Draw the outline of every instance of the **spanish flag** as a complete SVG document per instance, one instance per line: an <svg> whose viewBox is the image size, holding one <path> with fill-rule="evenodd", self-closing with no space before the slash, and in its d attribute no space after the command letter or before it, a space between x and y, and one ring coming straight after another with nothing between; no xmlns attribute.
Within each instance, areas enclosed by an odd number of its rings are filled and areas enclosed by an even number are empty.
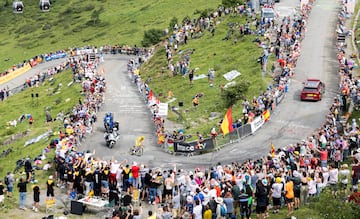
<svg viewBox="0 0 360 219"><path fill-rule="evenodd" d="M273 143L271 143L271 157L274 158L275 156L275 148Z"/></svg>
<svg viewBox="0 0 360 219"><path fill-rule="evenodd" d="M267 122L268 121L270 117L270 113L269 109L268 109L264 111L262 115L265 122Z"/></svg>
<svg viewBox="0 0 360 219"><path fill-rule="evenodd" d="M229 109L228 107L227 113L225 115L221 125L221 129L224 136L230 132L234 131L233 130L232 123L232 111L231 106Z"/></svg>

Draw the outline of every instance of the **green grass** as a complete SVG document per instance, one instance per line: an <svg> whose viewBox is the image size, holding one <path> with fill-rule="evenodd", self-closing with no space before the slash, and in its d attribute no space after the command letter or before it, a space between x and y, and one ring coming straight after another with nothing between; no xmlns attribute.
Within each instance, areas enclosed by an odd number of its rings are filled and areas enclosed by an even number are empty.
<svg viewBox="0 0 360 219"><path fill-rule="evenodd" d="M71 110L78 102L78 100L81 96L81 89L80 84L72 84L71 86L67 86L72 80L72 76L71 72L67 71L56 75L52 81L48 80L36 88L28 88L21 92L12 96L4 101L0 103L0 137L1 151L12 148L13 152L9 154L6 158L0 158L0 176L4 176L5 173L10 170L14 170L15 165L15 161L23 157L28 156L33 157L41 154L42 149L46 147L49 143L49 139L42 140L37 143L28 146L24 149L24 143L29 140L49 130L58 131L61 126L62 121L56 121L49 125L46 125L45 114L46 110L49 110L54 119L61 110L65 113ZM7 125L7 121L17 119L23 114L31 114L35 122L30 127L28 120L21 123L18 123L16 127L11 127ZM4 146L3 143L17 133L21 133L27 130L29 131L27 135L12 142L11 144ZM31 97L32 92L34 94L39 93L39 98ZM58 91L54 93L55 89Z"/></svg>
<svg viewBox="0 0 360 219"><path fill-rule="evenodd" d="M23 14L14 14L12 11L12 0L0 0L0 15L2 20L0 26L2 30L0 34L0 72L1 72L13 65L40 54L73 47L79 47L89 45L101 46L105 45L126 44L131 46L135 45L140 45L143 37L144 31L153 28L163 29L167 28L172 17L177 17L180 23L184 17L189 16L190 18L200 16L194 13L196 10L201 11L210 8L215 8L220 4L221 0L185 0L181 1L169 0L97 0L90 1L76 0L57 0L51 6L50 12L46 13L40 11L38 7L38 1L28 0L23 0L25 8ZM102 8L103 9L99 16L100 21L94 25L91 21L91 16L94 11L98 11ZM6 1L10 3L8 7L4 7Z"/></svg>
<svg viewBox="0 0 360 219"><path fill-rule="evenodd" d="M233 39L228 40L223 40L229 30L228 23L236 23L243 24L247 21L245 17L230 17L222 18L221 23L216 26L216 32L214 38L207 30L200 39L195 39L189 40L187 44L179 47L179 49L185 52L175 54L173 64L182 59L184 53L188 51L194 50L193 54L190 55L191 69L199 68L194 75L207 74L209 68L213 68L216 70L214 86L210 88L207 78L194 80L194 85L190 86L188 76L177 75L172 77L167 74L163 77L161 73L161 68L167 66L164 47L160 47L152 59L142 67L141 74L143 78L151 78L150 82L150 86L156 94L163 94L160 99L165 103L168 91L171 90L177 100L170 105L174 106L178 106L178 101L183 101L185 106L181 108L182 115L186 118L185 126L189 128L186 132L194 134L197 130L207 135L212 127L216 126L222 116L214 120L209 120L210 112L216 112L225 113L226 109L221 97L221 91L220 86L229 82L222 75L232 70L237 70L242 74L233 81L239 82L242 81L248 81L251 85L246 95L248 99L259 95L261 91L265 90L269 81L269 76L263 77L260 69L260 65L257 60L263 50L251 41L255 39L254 35L241 36L236 33L237 44L233 44ZM241 118L241 101L233 107L233 119ZM195 110L192 105L192 98L198 93L204 93L204 96L200 99L198 108ZM170 114L169 119L176 120L177 116Z"/></svg>

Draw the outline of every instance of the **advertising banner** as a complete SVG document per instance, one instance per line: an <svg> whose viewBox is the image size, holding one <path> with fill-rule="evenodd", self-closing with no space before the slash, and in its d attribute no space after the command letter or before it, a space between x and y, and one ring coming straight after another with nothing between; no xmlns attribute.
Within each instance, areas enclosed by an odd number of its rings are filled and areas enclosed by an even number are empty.
<svg viewBox="0 0 360 219"><path fill-rule="evenodd" d="M31 65L30 64L26 64L26 65L13 71L8 73L7 75L0 77L0 84L6 83L7 82L23 74L31 69Z"/></svg>
<svg viewBox="0 0 360 219"><path fill-rule="evenodd" d="M63 52L64 53L59 53L47 55L45 57L45 61L50 61L56 59L58 59L66 57L67 53Z"/></svg>
<svg viewBox="0 0 360 219"><path fill-rule="evenodd" d="M206 151L214 149L215 146L212 138L206 138L208 139L204 139L204 141L200 144L199 145L197 141L188 142L178 141L174 141L174 152L183 153L190 153L197 152Z"/></svg>
<svg viewBox="0 0 360 219"><path fill-rule="evenodd" d="M264 118L263 120L262 116L260 116L256 117L253 121L252 123L251 121L251 129L252 133L256 132L264 123Z"/></svg>

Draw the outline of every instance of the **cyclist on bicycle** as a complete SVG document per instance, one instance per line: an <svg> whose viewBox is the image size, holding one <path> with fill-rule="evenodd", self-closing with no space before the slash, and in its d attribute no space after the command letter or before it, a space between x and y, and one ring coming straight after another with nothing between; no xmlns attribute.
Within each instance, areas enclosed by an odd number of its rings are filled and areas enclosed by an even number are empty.
<svg viewBox="0 0 360 219"><path fill-rule="evenodd" d="M143 149L144 145L143 145L145 138L144 136L141 136L137 138L135 142L135 146L134 144L132 151L132 154L136 154L137 153L141 150Z"/></svg>

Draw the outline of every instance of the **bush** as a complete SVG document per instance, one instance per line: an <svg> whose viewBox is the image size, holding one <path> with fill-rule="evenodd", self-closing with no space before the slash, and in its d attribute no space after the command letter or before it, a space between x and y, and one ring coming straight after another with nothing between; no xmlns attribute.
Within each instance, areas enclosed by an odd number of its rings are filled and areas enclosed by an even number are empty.
<svg viewBox="0 0 360 219"><path fill-rule="evenodd" d="M244 0L222 0L222 5L225 7L232 7L237 5L238 4L244 4Z"/></svg>
<svg viewBox="0 0 360 219"><path fill-rule="evenodd" d="M234 86L228 87L229 88L223 90L221 94L222 99L224 102L225 107L227 108L233 105L239 100L241 100L245 98L245 94L247 93L250 83L246 81L239 81L241 82L237 82Z"/></svg>
<svg viewBox="0 0 360 219"><path fill-rule="evenodd" d="M172 32L174 29L175 24L179 23L178 22L178 19L175 17L173 17L170 21L169 26L169 30Z"/></svg>
<svg viewBox="0 0 360 219"><path fill-rule="evenodd" d="M338 219L342 218L351 219L360 218L360 213L359 209L360 209L359 205L353 204L355 203L350 203L346 202L347 198L344 194L339 191L338 192L337 197L334 197L331 193L331 192L327 187L326 189L322 191L320 197L318 197L314 198L313 202L314 203L310 205L310 207L319 212L322 217L329 219Z"/></svg>
<svg viewBox="0 0 360 219"><path fill-rule="evenodd" d="M199 18L203 17L204 18L210 15L214 10L209 8L208 9L200 10L202 11L197 10L193 13L195 14L199 14Z"/></svg>
<svg viewBox="0 0 360 219"><path fill-rule="evenodd" d="M142 46L147 47L154 45L160 42L162 39L164 35L164 31L159 29L151 29L144 32L144 36L142 42Z"/></svg>

